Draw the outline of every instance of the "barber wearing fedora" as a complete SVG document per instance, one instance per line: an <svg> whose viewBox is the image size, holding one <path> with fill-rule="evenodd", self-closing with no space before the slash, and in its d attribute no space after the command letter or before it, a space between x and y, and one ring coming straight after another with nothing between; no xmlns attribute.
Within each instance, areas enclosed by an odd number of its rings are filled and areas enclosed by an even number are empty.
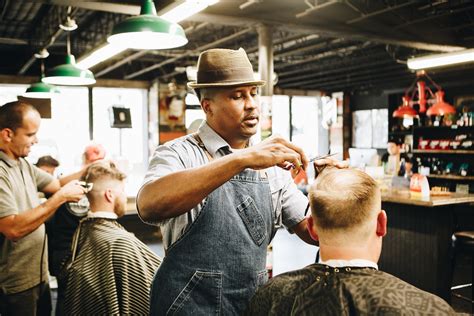
<svg viewBox="0 0 474 316"><path fill-rule="evenodd" d="M304 212L309 200L296 188L287 169L292 168L303 169L309 162L302 149L279 137L271 137L257 144L251 143L251 137L257 133L260 113L258 89L265 81L254 80L253 69L243 48L238 50L212 49L200 53L198 63L197 81L188 83L189 87L195 89L207 118L197 132L169 142L157 148L152 159L143 185L137 197L137 206L142 220L161 226L166 255L156 274L152 287L151 314L208 315L214 314L231 315L241 314L258 287L268 280L265 264L267 247L275 232L275 224L281 223L304 240L311 244L312 240L307 232ZM331 160L320 160L318 164L340 164Z"/></svg>

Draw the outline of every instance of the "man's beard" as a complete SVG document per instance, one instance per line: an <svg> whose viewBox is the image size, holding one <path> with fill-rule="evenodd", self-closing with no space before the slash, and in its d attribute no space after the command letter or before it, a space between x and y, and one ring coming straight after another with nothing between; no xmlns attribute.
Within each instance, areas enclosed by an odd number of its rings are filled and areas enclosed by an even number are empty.
<svg viewBox="0 0 474 316"><path fill-rule="evenodd" d="M120 203L116 203L114 207L114 211L119 218L123 216L125 213L125 206L124 204L119 202Z"/></svg>

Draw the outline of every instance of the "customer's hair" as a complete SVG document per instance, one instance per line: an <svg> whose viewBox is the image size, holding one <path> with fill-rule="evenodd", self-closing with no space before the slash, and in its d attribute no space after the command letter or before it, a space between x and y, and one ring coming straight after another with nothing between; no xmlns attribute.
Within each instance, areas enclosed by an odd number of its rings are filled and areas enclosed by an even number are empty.
<svg viewBox="0 0 474 316"><path fill-rule="evenodd" d="M320 230L331 231L342 231L364 229L365 225L374 213L376 207L381 207L377 204L380 195L377 183L368 174L356 169L340 169L327 167L317 178L310 188L309 193L310 201L312 212L316 225Z"/></svg>
<svg viewBox="0 0 474 316"><path fill-rule="evenodd" d="M99 180L106 179L122 181L127 177L123 172L119 170L113 162L109 161L99 161L91 164L85 171L82 180L86 182L93 183Z"/></svg>
<svg viewBox="0 0 474 316"><path fill-rule="evenodd" d="M49 155L47 155L39 158L36 164L37 167L45 166L52 167L58 167L60 164L58 160Z"/></svg>
<svg viewBox="0 0 474 316"><path fill-rule="evenodd" d="M14 131L19 128L23 126L23 118L28 111L33 111L38 112L35 107L30 104L20 101L15 101L4 104L0 108L0 130L8 128Z"/></svg>

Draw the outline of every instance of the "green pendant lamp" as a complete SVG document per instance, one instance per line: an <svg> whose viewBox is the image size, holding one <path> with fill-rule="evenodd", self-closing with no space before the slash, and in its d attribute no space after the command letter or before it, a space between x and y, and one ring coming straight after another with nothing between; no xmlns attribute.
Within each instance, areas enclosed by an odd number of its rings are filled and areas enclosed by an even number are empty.
<svg viewBox="0 0 474 316"><path fill-rule="evenodd" d="M128 48L135 49L166 49L178 47L185 45L188 41L185 35L183 28L178 24L169 21L157 16L155 6L152 0L143 0L141 8L140 15L128 18L113 27L112 34L107 39L109 43L124 45Z"/></svg>
<svg viewBox="0 0 474 316"><path fill-rule="evenodd" d="M59 93L59 90L55 86L44 83L41 81L44 76L44 64L43 60L49 56L49 54L46 50L42 50L42 51L34 56L38 59L41 59L40 70L41 68L41 74L40 81L32 84L28 87L26 91L22 96L29 98L51 99L55 93Z"/></svg>
<svg viewBox="0 0 474 316"><path fill-rule="evenodd" d="M60 65L55 67L48 72L46 77L42 78L42 82L49 84L59 85L74 86L81 86L94 84L96 81L93 74L90 70L77 67L74 56L70 53L70 36L69 29L63 28L64 30L68 31L67 36L67 53L66 60L65 64Z"/></svg>
<svg viewBox="0 0 474 316"><path fill-rule="evenodd" d="M38 82L31 84L23 95L24 97L31 98L51 99L54 95L54 94L59 93L59 90L55 86L41 82Z"/></svg>
<svg viewBox="0 0 474 316"><path fill-rule="evenodd" d="M66 63L55 67L48 72L46 77L42 78L43 83L58 85L75 86L91 85L95 83L96 81L93 74L90 70L80 68L76 66L75 59L74 55L68 54L66 57Z"/></svg>

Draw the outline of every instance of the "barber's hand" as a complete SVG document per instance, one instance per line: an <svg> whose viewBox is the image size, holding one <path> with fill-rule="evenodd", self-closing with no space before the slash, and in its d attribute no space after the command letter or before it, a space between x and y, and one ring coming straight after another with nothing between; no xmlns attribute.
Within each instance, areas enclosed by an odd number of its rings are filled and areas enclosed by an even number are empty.
<svg viewBox="0 0 474 316"><path fill-rule="evenodd" d="M268 168L276 165L281 168L288 170L294 168L298 170L307 168L308 160L302 149L279 136L273 136L268 138L256 145L245 149L237 153L242 156L245 160L246 167L257 170Z"/></svg>
<svg viewBox="0 0 474 316"><path fill-rule="evenodd" d="M318 159L313 162L314 167L315 171L315 177L317 177L319 173L320 173L327 167L335 167L341 169L348 168L349 166L349 161L345 160L344 161L338 160L331 158L324 158L322 159Z"/></svg>
<svg viewBox="0 0 474 316"><path fill-rule="evenodd" d="M77 202L83 197L86 192L86 189L82 186L80 185L78 180L74 180L69 182L60 189L57 193L58 194L64 199L68 202Z"/></svg>

